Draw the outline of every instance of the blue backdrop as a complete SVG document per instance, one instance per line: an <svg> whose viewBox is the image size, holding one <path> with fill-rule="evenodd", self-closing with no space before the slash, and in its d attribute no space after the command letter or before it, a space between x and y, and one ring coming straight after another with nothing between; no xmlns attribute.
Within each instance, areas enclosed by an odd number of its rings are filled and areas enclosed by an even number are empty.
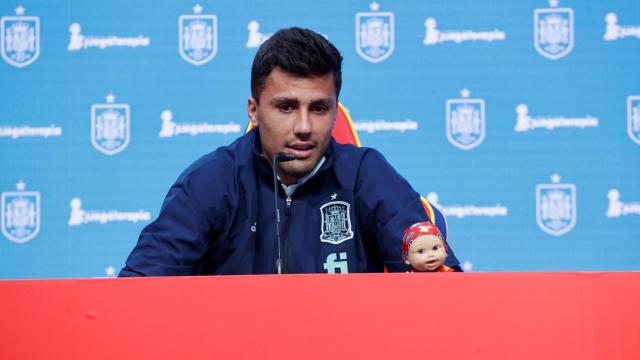
<svg viewBox="0 0 640 360"><path fill-rule="evenodd" d="M32 278L113 276L122 265L143 226L156 217L164 195L179 173L196 158L241 136L247 123L246 107L251 62L259 44L280 28L294 26L312 28L332 41L345 56L341 101L349 111L363 145L378 148L423 196L434 202L449 218L449 239L467 271L586 270L639 270L640 260L640 2L634 0L600 1L379 1L200 1L6 1L0 2L2 59L0 66L0 179L2 230L0 237L0 278Z"/></svg>

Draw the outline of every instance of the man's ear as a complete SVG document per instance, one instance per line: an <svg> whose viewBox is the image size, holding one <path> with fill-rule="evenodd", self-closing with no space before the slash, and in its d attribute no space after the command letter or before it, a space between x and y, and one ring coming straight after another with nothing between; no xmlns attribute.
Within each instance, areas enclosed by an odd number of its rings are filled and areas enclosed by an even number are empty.
<svg viewBox="0 0 640 360"><path fill-rule="evenodd" d="M258 127L259 125L257 115L257 110L258 106L257 102L253 97L249 97L248 99L247 106L247 110L251 123L253 127Z"/></svg>

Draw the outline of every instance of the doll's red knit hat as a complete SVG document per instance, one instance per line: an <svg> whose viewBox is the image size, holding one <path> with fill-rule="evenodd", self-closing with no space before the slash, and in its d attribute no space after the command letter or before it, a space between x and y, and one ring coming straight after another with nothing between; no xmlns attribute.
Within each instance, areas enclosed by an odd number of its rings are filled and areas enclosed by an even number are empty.
<svg viewBox="0 0 640 360"><path fill-rule="evenodd" d="M448 250L448 246L445 240L437 227L430 222L426 221L416 223L407 228L404 233L402 245L402 259L406 261L408 254L408 250L412 242L417 238L421 236L428 235L433 235L437 237L442 241L444 245L446 250Z"/></svg>

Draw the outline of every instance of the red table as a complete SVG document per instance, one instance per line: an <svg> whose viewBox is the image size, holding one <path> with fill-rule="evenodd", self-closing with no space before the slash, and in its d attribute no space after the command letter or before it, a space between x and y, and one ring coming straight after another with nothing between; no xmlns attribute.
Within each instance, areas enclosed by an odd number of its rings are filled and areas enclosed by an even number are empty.
<svg viewBox="0 0 640 360"><path fill-rule="evenodd" d="M0 359L266 359L279 358L341 359L345 358L500 359L640 359L640 272L607 273L419 273L383 274L186 277L161 278L0 281Z"/></svg>

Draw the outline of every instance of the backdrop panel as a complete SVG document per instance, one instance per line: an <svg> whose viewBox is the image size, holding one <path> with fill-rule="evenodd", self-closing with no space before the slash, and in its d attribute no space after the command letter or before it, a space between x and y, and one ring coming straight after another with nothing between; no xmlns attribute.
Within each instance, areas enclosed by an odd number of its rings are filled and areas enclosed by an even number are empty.
<svg viewBox="0 0 640 360"><path fill-rule="evenodd" d="M467 271L573 270L632 270L640 268L640 186L640 2L632 0L600 1L366 1L90 1L9 1L0 2L1 31L0 90L0 180L2 231L0 238L0 278L86 277L111 276L120 268L143 226L156 217L164 195L179 173L198 157L241 136L247 123L246 106L251 62L259 44L280 28L292 26L309 27L324 35L340 49L344 57L344 83L340 99L350 113L363 145L378 148L420 193L448 215L450 241Z"/></svg>

